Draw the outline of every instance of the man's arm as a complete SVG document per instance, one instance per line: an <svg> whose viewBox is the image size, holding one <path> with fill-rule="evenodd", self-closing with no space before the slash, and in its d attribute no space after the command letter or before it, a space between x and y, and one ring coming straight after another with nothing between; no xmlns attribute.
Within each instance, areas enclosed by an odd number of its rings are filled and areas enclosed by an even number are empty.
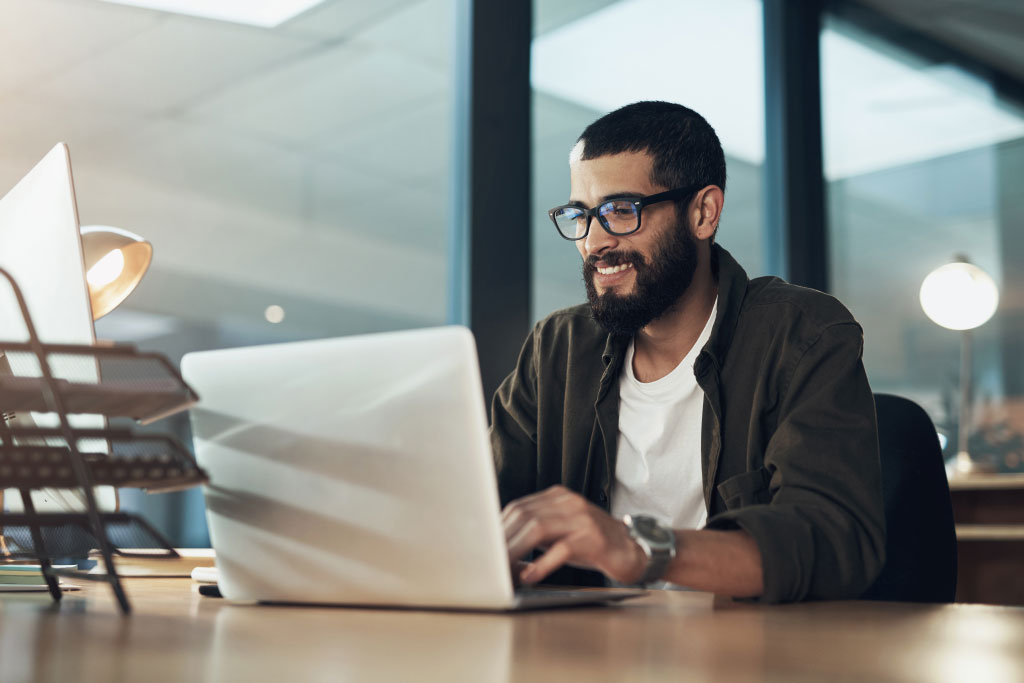
<svg viewBox="0 0 1024 683"><path fill-rule="evenodd" d="M527 338L521 350L515 369L505 378L492 399L491 414L490 439L494 456L499 494L502 504L536 491L537 427L537 374L535 364L534 344L537 333L536 327Z"/></svg>
<svg viewBox="0 0 1024 683"><path fill-rule="evenodd" d="M761 599L766 602L783 602L808 599L850 599L858 597L869 587L883 565L885 536L881 480L874 401L861 360L863 337L859 326L851 320L825 327L794 362L780 397L778 424L765 450L764 466L770 503L739 506L709 518L707 529L744 530L754 539L761 553L765 585Z"/></svg>
<svg viewBox="0 0 1024 683"><path fill-rule="evenodd" d="M619 583L632 584L639 580L646 568L647 556L630 535L624 523L564 487L556 486L516 501L505 507L503 518L510 555L513 563L525 557L536 547L546 548L545 553L520 570L519 579L525 583L537 583L564 564L597 570ZM757 597L763 592L763 576L760 551L752 538L744 531L675 530L677 552L663 579L672 583L734 597Z"/></svg>

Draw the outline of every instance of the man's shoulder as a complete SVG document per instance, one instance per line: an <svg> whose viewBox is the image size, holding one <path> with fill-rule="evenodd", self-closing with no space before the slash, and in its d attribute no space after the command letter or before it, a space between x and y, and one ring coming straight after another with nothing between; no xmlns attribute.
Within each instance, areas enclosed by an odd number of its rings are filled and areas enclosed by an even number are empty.
<svg viewBox="0 0 1024 683"><path fill-rule="evenodd" d="M747 317L752 316L770 323L784 323L797 324L810 330L820 331L832 326L846 324L859 325L850 310L835 297L821 291L788 283L778 277L766 276L750 280L743 302L741 314Z"/></svg>
<svg viewBox="0 0 1024 683"><path fill-rule="evenodd" d="M533 331L533 342L535 349L542 353L560 355L594 355L599 359L608 341L608 334L594 318L589 303L583 303L578 305L556 310L537 322Z"/></svg>

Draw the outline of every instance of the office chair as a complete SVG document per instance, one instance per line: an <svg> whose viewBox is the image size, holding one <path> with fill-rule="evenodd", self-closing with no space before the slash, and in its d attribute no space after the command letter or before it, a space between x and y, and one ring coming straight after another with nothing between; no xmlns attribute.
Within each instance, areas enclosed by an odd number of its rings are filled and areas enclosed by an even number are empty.
<svg viewBox="0 0 1024 683"><path fill-rule="evenodd" d="M911 400L893 395L875 394L878 425L883 494L887 529L886 562L881 573L861 599L921 602L952 602L955 596L957 573L957 546L949 487L935 427L923 409Z"/></svg>

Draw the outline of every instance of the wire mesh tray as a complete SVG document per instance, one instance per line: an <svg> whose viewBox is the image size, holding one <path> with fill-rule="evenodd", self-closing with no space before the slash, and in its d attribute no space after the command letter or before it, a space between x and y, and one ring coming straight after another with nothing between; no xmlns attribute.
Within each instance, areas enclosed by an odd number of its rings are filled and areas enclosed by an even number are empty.
<svg viewBox="0 0 1024 683"><path fill-rule="evenodd" d="M165 435L137 435L129 430L96 429L92 430L74 430L76 445L93 485L142 488L152 492L163 492L187 488L208 480L206 474L177 440ZM0 488L81 488L81 483L75 476L70 451L59 429L23 428L0 432Z"/></svg>
<svg viewBox="0 0 1024 683"><path fill-rule="evenodd" d="M97 414L112 417L129 417L144 423L151 422L180 411L194 404L199 399L168 360L160 354L139 352L131 345L96 346L44 344L42 348L54 380L54 385L65 412L73 414ZM0 349L10 367L10 374L0 373L0 412L9 413L20 411L51 412L55 410L35 351L29 344L0 342Z"/></svg>
<svg viewBox="0 0 1024 683"><path fill-rule="evenodd" d="M76 558L87 558L91 550L101 547L90 527L88 516L84 513L5 513L0 515L0 561L35 560L42 559L33 544L31 526L40 527L44 556L49 559ZM114 552L119 554L121 548L159 548L168 551L163 555L156 554L149 557L174 557L178 556L166 539L139 516L128 513L99 513L100 518Z"/></svg>

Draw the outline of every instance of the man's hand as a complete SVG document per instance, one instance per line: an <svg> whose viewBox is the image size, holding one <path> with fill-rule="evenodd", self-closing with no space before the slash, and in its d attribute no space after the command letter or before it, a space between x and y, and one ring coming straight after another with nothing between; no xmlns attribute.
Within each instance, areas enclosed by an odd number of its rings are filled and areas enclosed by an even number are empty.
<svg viewBox="0 0 1024 683"><path fill-rule="evenodd" d="M601 571L610 578L624 584L634 583L644 574L647 558L641 547L632 539L624 523L615 519L577 494L561 486L553 486L545 491L518 499L506 506L503 512L503 523L512 567L525 564L518 562L535 548L546 548L545 553L520 571L519 578L523 583L537 583L565 564Z"/></svg>

